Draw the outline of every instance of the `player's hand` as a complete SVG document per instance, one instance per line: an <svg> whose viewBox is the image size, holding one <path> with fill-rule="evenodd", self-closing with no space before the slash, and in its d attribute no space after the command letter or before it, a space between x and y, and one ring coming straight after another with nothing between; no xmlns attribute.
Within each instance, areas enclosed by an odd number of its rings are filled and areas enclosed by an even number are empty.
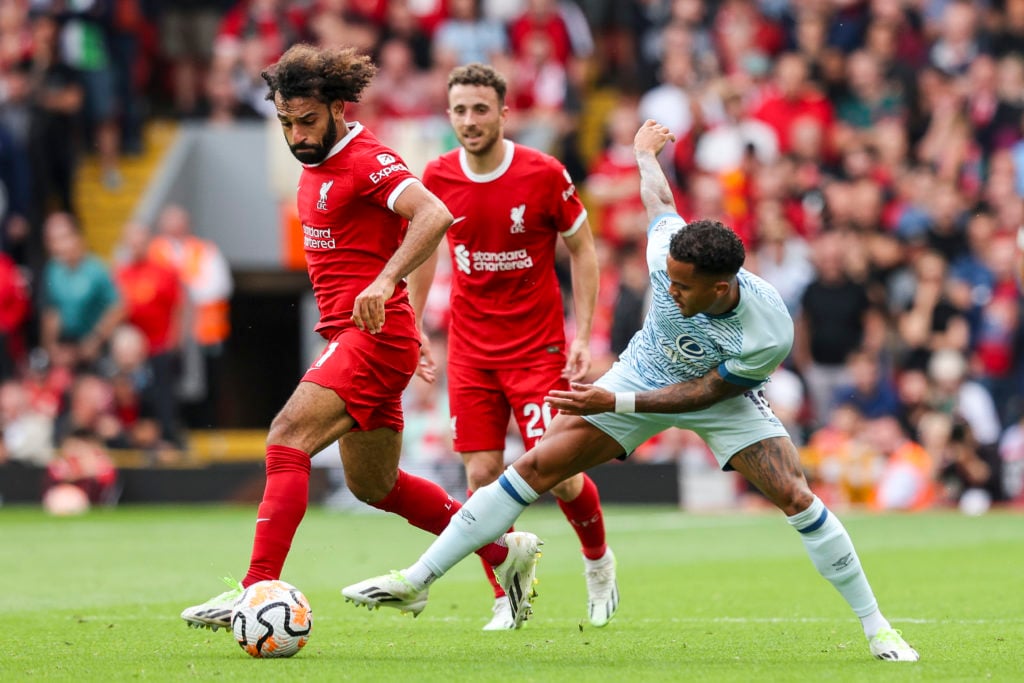
<svg viewBox="0 0 1024 683"><path fill-rule="evenodd" d="M578 382L583 379L590 370L591 362L591 356L589 347L589 343L580 339L573 341L570 347L566 365L562 372L562 377L572 382Z"/></svg>
<svg viewBox="0 0 1024 683"><path fill-rule="evenodd" d="M420 356L417 368L415 374L428 383L435 383L437 367L432 355L430 342L425 332L420 331L421 339Z"/></svg>
<svg viewBox="0 0 1024 683"><path fill-rule="evenodd" d="M378 278L362 291L355 299L351 318L358 329L375 334L382 330L385 320L385 305L394 292L395 284Z"/></svg>
<svg viewBox="0 0 1024 683"><path fill-rule="evenodd" d="M569 391L551 390L545 398L546 403L560 412L571 415L589 415L607 412L613 412L615 408L615 394L598 386L571 382Z"/></svg>
<svg viewBox="0 0 1024 683"><path fill-rule="evenodd" d="M662 125L651 119L647 119L635 135L634 144L634 151L637 153L651 153L655 155L659 154L668 141L675 141L676 137L672 134L666 126Z"/></svg>

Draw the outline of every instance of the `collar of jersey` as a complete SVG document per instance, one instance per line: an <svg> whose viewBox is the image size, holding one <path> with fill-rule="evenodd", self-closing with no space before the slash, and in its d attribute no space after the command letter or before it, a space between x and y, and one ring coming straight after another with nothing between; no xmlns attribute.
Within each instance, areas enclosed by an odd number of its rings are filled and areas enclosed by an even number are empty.
<svg viewBox="0 0 1024 683"><path fill-rule="evenodd" d="M364 129L363 125L359 122L346 123L349 132L333 146L325 158L320 162L309 164L301 164L306 168L314 168L319 166L338 153L353 139Z"/></svg>
<svg viewBox="0 0 1024 683"><path fill-rule="evenodd" d="M477 174L471 171L468 165L465 149L460 147L459 152L459 161L461 169L466 177L471 181L478 183L483 183L490 182L502 176L509 168L513 160L515 147L512 141L505 139L503 141L505 152L503 160L495 170L485 174Z"/></svg>
<svg viewBox="0 0 1024 683"><path fill-rule="evenodd" d="M704 313L705 316L712 319L724 319L729 318L737 314L739 308L743 305L744 299L742 295L742 291L744 287L743 278L737 273L737 281L740 292L740 297L735 307L725 313L717 314Z"/></svg>

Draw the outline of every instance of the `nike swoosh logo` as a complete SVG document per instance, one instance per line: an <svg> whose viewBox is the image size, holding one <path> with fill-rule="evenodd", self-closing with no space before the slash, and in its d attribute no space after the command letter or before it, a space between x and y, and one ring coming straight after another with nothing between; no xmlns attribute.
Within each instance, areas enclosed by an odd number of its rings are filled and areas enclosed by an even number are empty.
<svg viewBox="0 0 1024 683"><path fill-rule="evenodd" d="M270 518L257 518L256 522L258 523L261 522L270 521Z"/></svg>
<svg viewBox="0 0 1024 683"><path fill-rule="evenodd" d="M452 220L452 225L453 225L462 221L466 220L466 216L459 216L461 217L454 218L453 222Z"/></svg>

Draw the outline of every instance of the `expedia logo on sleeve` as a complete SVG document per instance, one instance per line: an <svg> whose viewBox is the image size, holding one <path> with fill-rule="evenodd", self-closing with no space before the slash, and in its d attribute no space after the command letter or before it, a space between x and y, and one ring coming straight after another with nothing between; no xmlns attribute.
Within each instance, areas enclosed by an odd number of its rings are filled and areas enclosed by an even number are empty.
<svg viewBox="0 0 1024 683"><path fill-rule="evenodd" d="M376 155L376 158L381 165L384 166L395 163L396 159L393 155L386 153Z"/></svg>
<svg viewBox="0 0 1024 683"><path fill-rule="evenodd" d="M676 348L683 357L689 360L699 360L707 356L706 351L702 348L698 342L688 335L681 335L676 338Z"/></svg>
<svg viewBox="0 0 1024 683"><path fill-rule="evenodd" d="M402 163L393 163L390 165L386 166L380 170L369 174L369 178L373 184L377 184L381 181L387 178L394 173L400 171L408 171L407 167ZM382 156L389 156L387 155L379 155L378 160Z"/></svg>

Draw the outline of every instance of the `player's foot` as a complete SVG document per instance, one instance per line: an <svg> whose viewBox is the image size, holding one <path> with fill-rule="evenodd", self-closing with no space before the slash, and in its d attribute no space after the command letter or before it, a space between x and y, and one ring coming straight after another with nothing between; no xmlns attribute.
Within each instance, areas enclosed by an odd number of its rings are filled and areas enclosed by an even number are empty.
<svg viewBox="0 0 1024 683"><path fill-rule="evenodd" d="M920 657L917 651L904 641L900 631L892 628L886 628L881 630L873 637L868 640L871 653L878 659L890 661L918 661Z"/></svg>
<svg viewBox="0 0 1024 683"><path fill-rule="evenodd" d="M366 607L371 610L384 606L398 609L403 613L411 612L416 617L423 611L427 603L429 588L417 589L398 571L392 571L388 574L376 577L345 587L341 591L346 600Z"/></svg>
<svg viewBox="0 0 1024 683"><path fill-rule="evenodd" d="M230 628L232 611L235 604L241 596L244 589L239 581L229 578L222 579L231 589L212 598L204 603L186 608L180 615L182 619L186 621L189 627L196 628L208 628L215 632L220 628Z"/></svg>
<svg viewBox="0 0 1024 683"><path fill-rule="evenodd" d="M495 599L492 609L493 615L491 619L482 629L486 631L507 630L515 629L516 625L512 615L510 603L506 595Z"/></svg>
<svg viewBox="0 0 1024 683"><path fill-rule="evenodd" d="M527 532L511 532L504 535L504 541L509 550L506 560L493 569L499 583L506 593L513 621L513 628L519 628L532 612L532 599L537 596L534 586L537 582L535 577L537 560L540 556L539 547L543 542L534 534Z"/></svg>
<svg viewBox="0 0 1024 683"><path fill-rule="evenodd" d="M590 623L597 627L603 627L612 619L618 607L619 597L616 579L616 561L612 551L609 547L604 556L597 560L590 560L584 559L586 569L585 574L588 593L588 614Z"/></svg>

